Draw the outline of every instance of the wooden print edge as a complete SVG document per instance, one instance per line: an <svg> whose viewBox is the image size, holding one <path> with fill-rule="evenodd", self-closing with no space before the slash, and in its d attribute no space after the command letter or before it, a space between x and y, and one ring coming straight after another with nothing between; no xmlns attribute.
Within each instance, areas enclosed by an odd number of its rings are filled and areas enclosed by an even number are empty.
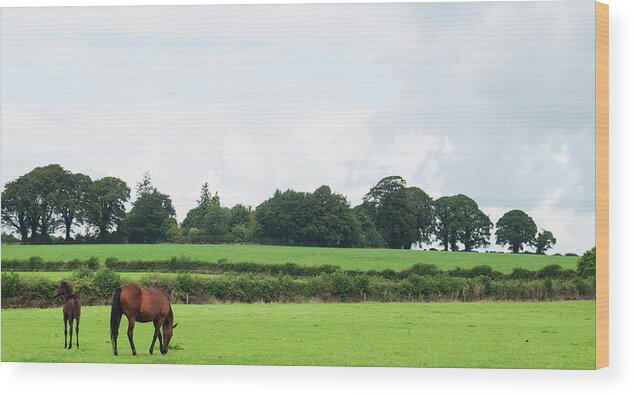
<svg viewBox="0 0 634 395"><path fill-rule="evenodd" d="M596 111L595 115L596 141L596 221L595 226L596 248L596 369L609 366L609 5L596 2L595 14L595 37L596 43L595 50L596 72L595 91Z"/></svg>

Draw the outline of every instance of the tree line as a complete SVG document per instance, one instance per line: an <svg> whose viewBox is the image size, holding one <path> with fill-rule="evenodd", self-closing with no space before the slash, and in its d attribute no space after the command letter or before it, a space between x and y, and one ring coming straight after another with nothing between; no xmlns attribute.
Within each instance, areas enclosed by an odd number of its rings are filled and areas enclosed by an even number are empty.
<svg viewBox="0 0 634 395"><path fill-rule="evenodd" d="M414 245L437 243L443 250L468 251L488 247L494 226L489 216L482 212L474 200L463 194L432 199L423 189L408 185L401 176L385 177L369 190L359 205L352 207L345 196L334 192L325 184L313 192L285 191L276 190L272 196L254 208L240 204L228 207L222 205L218 193L212 194L207 183L202 186L197 205L189 211L180 225L177 221L171 198L153 186L148 172L136 186L136 195L129 212L124 207L131 198L131 190L125 182L115 176L93 180L87 175L71 172L56 164L36 168L5 185L2 194L2 225L10 232L19 236L21 242L42 243L56 242L55 232L63 230L65 242L86 243L96 242L141 243L175 242L198 243L247 242L304 246L409 248ZM532 218L522 210L510 210L495 223L496 243L516 253L533 247L537 253L544 253L557 242L552 232L538 228Z"/></svg>

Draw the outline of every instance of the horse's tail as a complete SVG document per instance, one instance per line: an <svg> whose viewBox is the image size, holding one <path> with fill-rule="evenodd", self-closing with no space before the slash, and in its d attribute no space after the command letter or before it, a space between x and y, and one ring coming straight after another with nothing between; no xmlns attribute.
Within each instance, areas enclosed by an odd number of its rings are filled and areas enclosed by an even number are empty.
<svg viewBox="0 0 634 395"><path fill-rule="evenodd" d="M113 294L111 307L110 330L111 340L113 348L116 356L117 353L116 344L116 340L118 336L118 332L122 313L120 302L121 287L117 287Z"/></svg>

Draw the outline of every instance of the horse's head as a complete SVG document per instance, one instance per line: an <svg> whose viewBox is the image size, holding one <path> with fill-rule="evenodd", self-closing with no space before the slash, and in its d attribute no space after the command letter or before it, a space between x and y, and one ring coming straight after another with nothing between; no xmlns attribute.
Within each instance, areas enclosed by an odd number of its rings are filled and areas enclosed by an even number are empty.
<svg viewBox="0 0 634 395"><path fill-rule="evenodd" d="M60 281L59 285L58 286L55 290L53 294L54 298L61 295L65 295L71 293L71 288L70 284L65 281Z"/></svg>
<svg viewBox="0 0 634 395"><path fill-rule="evenodd" d="M173 324L173 314L171 309L163 325L163 343L161 346L161 354L167 354L168 350L169 343L173 335L173 330L179 323Z"/></svg>

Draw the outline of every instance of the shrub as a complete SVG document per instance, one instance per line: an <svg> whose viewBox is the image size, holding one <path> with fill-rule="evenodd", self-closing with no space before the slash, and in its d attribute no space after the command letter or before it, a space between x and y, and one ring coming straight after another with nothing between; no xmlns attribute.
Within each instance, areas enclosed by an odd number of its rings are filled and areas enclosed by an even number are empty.
<svg viewBox="0 0 634 395"><path fill-rule="evenodd" d="M20 292L22 284L19 275L11 272L7 273L3 272L1 275L1 283L2 299L11 297L16 296Z"/></svg>
<svg viewBox="0 0 634 395"><path fill-rule="evenodd" d="M96 272L92 280L95 290L99 296L107 297L111 295L118 286L121 285L121 280L119 274L109 269L104 269L104 270Z"/></svg>
<svg viewBox="0 0 634 395"><path fill-rule="evenodd" d="M577 271L578 275L585 278L590 277L596 277L596 247L594 247L587 251L578 259L577 264Z"/></svg>
<svg viewBox="0 0 634 395"><path fill-rule="evenodd" d="M507 277L511 279L522 279L526 280L531 279L535 277L535 272L527 269L521 268L514 268L512 271Z"/></svg>

